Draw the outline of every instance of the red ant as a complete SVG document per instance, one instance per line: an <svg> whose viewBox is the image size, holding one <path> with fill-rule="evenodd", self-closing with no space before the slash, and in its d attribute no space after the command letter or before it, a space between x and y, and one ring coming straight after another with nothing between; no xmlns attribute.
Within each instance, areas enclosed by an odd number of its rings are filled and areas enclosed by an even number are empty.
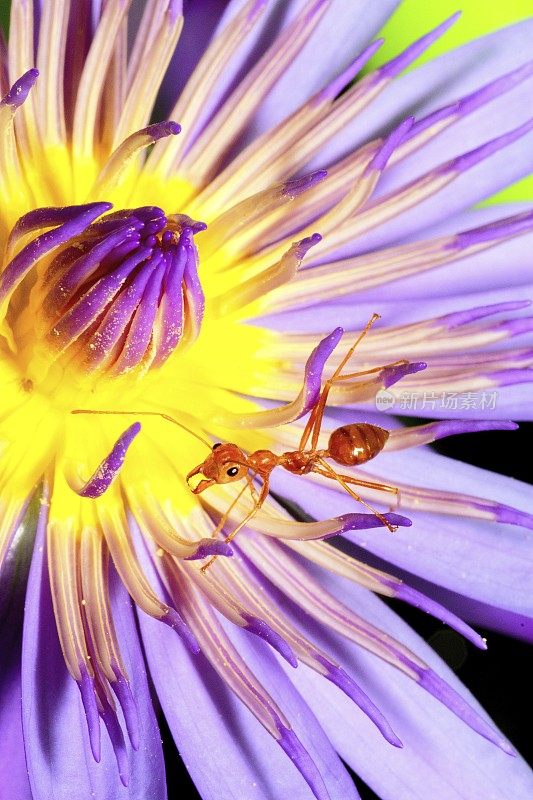
<svg viewBox="0 0 533 800"><path fill-rule="evenodd" d="M382 483L367 481L337 472L325 459L330 459L343 466L355 466L365 463L376 456L384 447L389 435L387 430L369 423L355 423L339 427L332 432L326 449L316 449L329 393L335 383L359 377L364 374L380 371L383 367L342 375L342 371L359 344L379 315L374 314L331 376L325 383L307 421L297 450L284 452L280 456L267 449L258 450L247 456L239 446L231 442L211 444L182 424L168 415L157 412L127 412L76 410L72 413L128 414L160 416L188 431L207 445L211 451L205 460L190 471L186 477L188 485L193 476L201 474L205 477L191 490L198 495L213 485L232 483L243 479L247 482L223 515L212 535L214 539L223 529L231 512L248 486L254 506L235 529L226 536L225 542L230 542L261 508L269 493L270 475L278 465L295 475L314 473L336 481L355 499L371 510L392 533L398 529L349 487L353 485L394 493L399 501L399 489ZM262 480L262 487L257 495L250 472ZM218 557L214 556L201 569L204 573ZM408 363L401 360L390 366Z"/></svg>

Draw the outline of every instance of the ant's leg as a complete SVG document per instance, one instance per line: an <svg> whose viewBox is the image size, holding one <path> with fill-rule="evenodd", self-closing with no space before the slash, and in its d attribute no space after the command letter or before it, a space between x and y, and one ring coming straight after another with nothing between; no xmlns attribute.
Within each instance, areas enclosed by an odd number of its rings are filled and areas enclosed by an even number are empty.
<svg viewBox="0 0 533 800"><path fill-rule="evenodd" d="M306 447L310 435L312 434L312 440L311 449L316 449L324 412L327 400L331 387L350 358L358 345L374 323L381 315L374 313L362 331L341 361L331 378L326 382L322 390L318 401L311 413L301 438L298 450L303 451Z"/></svg>
<svg viewBox="0 0 533 800"><path fill-rule="evenodd" d="M349 487L348 483L325 461L319 457L318 461L322 466L327 474L326 476L338 482L355 500L359 502L367 508L392 532L396 531L397 527L390 524L383 515L365 501Z"/></svg>
<svg viewBox="0 0 533 800"><path fill-rule="evenodd" d="M379 314L374 313L363 330L356 339L340 362L332 376L327 380L322 390L318 403L314 410L314 415L312 427L311 446L311 450L316 450L317 446L328 397L332 387L337 381L372 372L379 371L382 367L372 369L364 372L352 373L348 376L341 376L341 372L352 356L357 347L368 332L373 324L380 318Z"/></svg>
<svg viewBox="0 0 533 800"><path fill-rule="evenodd" d="M317 404L312 410L309 417L305 427L299 444L298 451L302 451L306 449L307 442L312 431L314 429L317 412L318 405L320 402L321 396L320 396Z"/></svg>
<svg viewBox="0 0 533 800"><path fill-rule="evenodd" d="M265 479L258 498L254 503L254 507L252 509L230 534L223 540L227 543L233 540L240 530L248 524L248 523L259 510L263 504L269 492L269 479ZM217 556L213 556L205 565L201 567L201 572L205 574L207 570L214 562L217 558Z"/></svg>
<svg viewBox="0 0 533 800"><path fill-rule="evenodd" d="M337 473L339 477L343 479L346 483L387 492L396 494L396 498L397 506L399 506L401 494L400 489L396 487L378 482L372 481L367 481L347 475L339 473ZM329 473L317 467L313 469L313 472L322 475L326 477L330 477Z"/></svg>
<svg viewBox="0 0 533 800"><path fill-rule="evenodd" d="M399 359L399 360L373 368L367 370L363 370L351 373L347 373L342 375L338 375L330 380L334 383L343 381L378 372L380 372L385 369L406 365L409 363L406 359Z"/></svg>
<svg viewBox="0 0 533 800"><path fill-rule="evenodd" d="M255 503L256 502L257 502L259 496L254 486L253 481L249 474L246 477L247 482L250 489L251 496Z"/></svg>
<svg viewBox="0 0 533 800"><path fill-rule="evenodd" d="M231 512L241 498L243 494L248 487L248 484L245 484L233 500L229 506L226 511L222 516L219 522L216 527L211 534L211 538L216 538L220 532L221 532L225 525Z"/></svg>

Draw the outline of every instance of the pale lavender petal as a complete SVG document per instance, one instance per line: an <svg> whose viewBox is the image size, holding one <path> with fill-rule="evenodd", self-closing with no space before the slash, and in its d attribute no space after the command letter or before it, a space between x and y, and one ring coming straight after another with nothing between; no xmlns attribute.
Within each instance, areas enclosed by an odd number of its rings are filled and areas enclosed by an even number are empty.
<svg viewBox="0 0 533 800"><path fill-rule="evenodd" d="M370 106L339 134L336 141L311 163L310 167L327 166L335 156L344 153L377 134L388 131L383 121L405 116L416 110L417 117L478 88L503 73L520 66L530 59L530 41L533 22L528 20L450 52L397 79ZM530 171L533 133L529 134L509 148L499 152L417 207L388 222L371 233L358 239L357 252L403 238L486 197ZM533 78L522 83L466 117L440 134L436 139L387 171L376 192L382 194L465 152L472 150L496 136L503 134L527 121L530 115L529 100Z"/></svg>
<svg viewBox="0 0 533 800"><path fill-rule="evenodd" d="M332 633L325 635L319 627L308 623L305 617L298 620L319 643L323 642L373 697L394 726L404 745L400 751L386 746L366 720L349 709L349 702L314 674L301 670L292 673L293 681L315 713L342 757L383 800L428 800L458 800L490 796L492 800L527 800L533 790L533 774L522 759L511 757L480 737L413 682L382 662ZM446 680L449 685L486 717L476 702L452 672L412 630L370 592L315 568L321 582L350 605L358 608L364 616L409 646Z"/></svg>
<svg viewBox="0 0 533 800"><path fill-rule="evenodd" d="M18 530L18 534L9 551L0 576L0 640L2 644L0 651L0 730L2 734L0 738L0 795L19 800L33 800L28 779L22 727L21 680L21 662L22 628L24 613L24 591L31 555L36 517L35 504Z"/></svg>
<svg viewBox="0 0 533 800"><path fill-rule="evenodd" d="M16 653L10 648L5 636L4 626L0 627L3 643L2 647L6 651L5 656L0 659L0 668L2 672L2 679L0 685L0 728L2 732L0 744L0 772L3 796L7 799L12 797L18 800L34 800L30 787L27 770L22 727L20 660L20 638L17 644ZM10 657L14 660L10 663L6 663ZM15 623L10 619L10 627ZM20 618L19 626L23 622Z"/></svg>
<svg viewBox="0 0 533 800"><path fill-rule="evenodd" d="M270 800L274 797L297 797L302 800L313 800L313 795L294 766L278 745L220 679L203 656L190 656L174 633L139 611L140 627L157 693L178 748L201 795L206 800L242 800ZM331 800L357 800L358 796L348 775L315 720L281 671L274 655L263 645L260 664L253 663L254 670L294 723L296 732L323 775ZM238 649L248 657L249 642L254 639L242 631ZM142 565L153 585L158 581L145 552ZM168 680L168 663L173 665L173 681Z"/></svg>
<svg viewBox="0 0 533 800"><path fill-rule="evenodd" d="M227 3L220 0L184 0L184 27L164 80L161 91L161 95L168 113L171 106L179 95L204 51L218 23Z"/></svg>
<svg viewBox="0 0 533 800"><path fill-rule="evenodd" d="M361 549L357 555L364 560L366 553L374 554L389 564L388 570L394 572L396 567L479 603L533 619L533 603L529 587L533 584L533 556L531 551L529 530L501 523L410 511L413 524L410 529L399 529L393 534L377 530L369 535L353 531L344 535ZM402 453L381 453L379 476L393 485L397 482L437 487L442 490L468 492L477 495L481 494L519 509L531 508L532 489L519 482L439 455L426 448L409 450L409 459ZM316 485L309 491L300 479L288 475L278 476L274 472L271 479L274 492L295 502L311 516L323 514L324 507L332 514L341 514L351 508L351 499L344 493ZM490 627L491 620L479 619L479 615L475 618Z"/></svg>
<svg viewBox="0 0 533 800"><path fill-rule="evenodd" d="M114 618L125 664L128 670L143 732L143 746L136 752L126 744L130 773L129 785L126 790L120 779L114 752L107 734L103 732L101 761L98 765L91 755L86 720L79 691L74 681L67 672L56 631L46 561L45 527L47 514L46 504L41 514L27 590L22 661L22 714L30 782L34 800L68 800L85 794L107 800L123 797L129 800L166 800L163 762L160 739L146 678L146 672L134 622L131 601L118 581L114 582L113 598ZM119 709L118 718L125 731L125 722Z"/></svg>
<svg viewBox="0 0 533 800"><path fill-rule="evenodd" d="M326 82L335 76L367 46L398 5L397 0L384 0L378 4L371 0L332 0L324 16L294 62L287 70L262 104L247 135L247 140L276 124L322 88ZM305 0L293 0L289 3L279 1L272 4L271 19L280 21L279 27L285 26L304 5ZM269 33L271 37L274 30L271 26ZM316 58L316 52L320 52L320 59Z"/></svg>

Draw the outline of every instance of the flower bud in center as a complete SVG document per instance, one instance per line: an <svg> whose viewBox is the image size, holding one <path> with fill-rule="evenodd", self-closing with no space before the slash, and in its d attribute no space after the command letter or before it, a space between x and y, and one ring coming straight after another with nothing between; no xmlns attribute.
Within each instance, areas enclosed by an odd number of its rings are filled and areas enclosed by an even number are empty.
<svg viewBox="0 0 533 800"><path fill-rule="evenodd" d="M53 360L74 361L84 373L99 370L111 375L119 375L139 368L143 372L164 363L178 346L193 341L199 333L204 311L204 298L198 275L198 255L193 236L207 226L182 215L166 215L159 207L143 207L108 214L84 228L83 232L67 239L42 268L32 291L37 337L51 353Z"/></svg>

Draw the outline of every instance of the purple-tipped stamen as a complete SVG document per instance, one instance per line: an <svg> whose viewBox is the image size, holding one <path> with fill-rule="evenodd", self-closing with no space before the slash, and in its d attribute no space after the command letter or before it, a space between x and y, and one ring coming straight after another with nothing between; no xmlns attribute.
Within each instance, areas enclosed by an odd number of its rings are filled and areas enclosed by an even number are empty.
<svg viewBox="0 0 533 800"><path fill-rule="evenodd" d="M233 550L229 544L221 539L212 539L206 538L201 541L194 553L186 557L184 560L191 561L201 560L213 556L233 557Z"/></svg>
<svg viewBox="0 0 533 800"><path fill-rule="evenodd" d="M378 516L376 514L362 513L350 513L334 518L338 523L338 528L321 538L328 539L334 536L341 535L351 530L362 530L389 526L404 527L409 527L413 524L411 520L401 515L391 512Z"/></svg>
<svg viewBox="0 0 533 800"><path fill-rule="evenodd" d="M128 450L133 441L141 429L141 424L137 422L129 427L119 438L108 455L101 463L95 472L89 480L77 493L82 497L95 498L99 497L106 491L117 476L124 462Z"/></svg>
<svg viewBox="0 0 533 800"><path fill-rule="evenodd" d="M530 306L532 301L528 300L522 301L513 301L475 307L464 311L454 312L438 318L435 322L437 327L444 325L447 330L452 330L457 327L469 324L478 320L495 314L511 312L524 309Z"/></svg>
<svg viewBox="0 0 533 800"><path fill-rule="evenodd" d="M301 177L292 179L286 182L283 187L281 192L282 196L294 197L294 198L307 191L322 181L327 175L327 170L320 169Z"/></svg>
<svg viewBox="0 0 533 800"><path fill-rule="evenodd" d="M123 711L124 717L129 738L133 749L138 751L140 744L140 726L137 706L129 684L119 667L116 665L112 667L117 677L116 681L111 681L111 686Z"/></svg>
<svg viewBox="0 0 533 800"><path fill-rule="evenodd" d="M317 653L316 659L325 670L325 677L341 689L363 712L376 726L385 739L395 747L402 748L403 744L399 738L395 733L387 720L381 712L366 694L342 668L334 664L325 657Z"/></svg>
<svg viewBox="0 0 533 800"><path fill-rule="evenodd" d="M407 117L390 133L376 153L366 168L364 174L367 175L372 172L378 171L379 172L384 170L391 156L396 149L406 138L414 122L414 117Z"/></svg>
<svg viewBox="0 0 533 800"><path fill-rule="evenodd" d="M533 212L529 211L521 214L499 220L496 222L465 231L457 234L444 249L456 249L460 250L492 241L496 239L507 238L524 233L529 232L533 226Z"/></svg>
<svg viewBox="0 0 533 800"><path fill-rule="evenodd" d="M5 300L33 267L36 262L59 246L78 236L86 230L95 219L112 207L110 203L100 202L79 206L72 206L62 209L42 209L43 213L41 217L44 226L48 213L48 219L53 220L52 224L57 224L56 220L61 220L59 226L40 235L26 246L9 262L0 278L0 303ZM32 214L34 220L39 212L35 211L20 220L21 226L18 231L23 229L25 219Z"/></svg>
<svg viewBox="0 0 533 800"><path fill-rule="evenodd" d="M278 742L281 747L293 762L308 784L317 800L330 800L329 794L325 786L321 775L316 765L292 729L288 728L280 720L275 723L279 734Z"/></svg>
<svg viewBox="0 0 533 800"><path fill-rule="evenodd" d="M411 362L406 364L402 364L397 366L386 367L381 374L382 385L386 389L398 382L400 380L409 375L414 374L427 368L427 364L424 362Z"/></svg>
<svg viewBox="0 0 533 800"><path fill-rule="evenodd" d="M206 229L205 223L195 221L184 215L166 216L161 209L152 205L127 211L119 211L90 226L83 234L51 261L43 279L47 291L42 309L51 322L46 342L57 354L66 353L73 344L82 351L81 363L86 370L103 369L116 375L140 367L161 366L185 337L189 343L199 335L204 313L204 295L198 275L198 256L193 235ZM25 219L25 228L63 219L55 208L46 216Z"/></svg>
<svg viewBox="0 0 533 800"><path fill-rule="evenodd" d="M384 578L380 581L394 592L394 597L405 602L429 614L459 633L476 647L482 650L487 650L486 640L481 636L459 617L440 604L416 590L401 582Z"/></svg>
<svg viewBox="0 0 533 800"><path fill-rule="evenodd" d="M379 77L393 78L405 69L446 32L457 20L460 16L460 12L456 12L432 31L422 37L409 46L406 50L383 66L377 71Z"/></svg>
<svg viewBox="0 0 533 800"><path fill-rule="evenodd" d="M189 650L194 655L200 654L200 647L195 636L187 624L175 609L168 607L166 615L161 618L162 623L163 622L173 629L180 637Z"/></svg>
<svg viewBox="0 0 533 800"><path fill-rule="evenodd" d="M123 732L115 712L106 698L101 692L100 701L102 706L101 715L103 721L106 727L116 758L120 780L123 786L127 788L129 784L130 772L129 761Z"/></svg>
<svg viewBox="0 0 533 800"><path fill-rule="evenodd" d="M263 620L251 614L243 613L242 617L245 622L245 629L251 633L263 639L272 647L295 669L298 665L298 661L292 649L282 636L275 631Z"/></svg>
<svg viewBox="0 0 533 800"><path fill-rule="evenodd" d="M312 103L317 105L328 100L334 100L355 78L360 71L379 49L383 44L385 40L380 38L369 45L356 57L352 63L329 84L313 99Z"/></svg>
<svg viewBox="0 0 533 800"><path fill-rule="evenodd" d="M456 118L464 117L503 94L509 91L533 74L533 60L496 79L462 98L439 109L416 121L406 138L410 139L439 122L446 119L451 122Z"/></svg>
<svg viewBox="0 0 533 800"><path fill-rule="evenodd" d="M423 667L416 667L419 684L440 701L473 730L496 745L507 754L515 756L516 753L509 743L496 731L451 687L431 669Z"/></svg>
<svg viewBox="0 0 533 800"><path fill-rule="evenodd" d="M0 105L5 106L10 106L15 109L21 106L25 101L30 91L35 84L40 72L36 69L32 68L22 75L12 86L4 98L0 101Z"/></svg>
<svg viewBox="0 0 533 800"><path fill-rule="evenodd" d="M322 382L322 374L327 360L341 339L344 333L343 328L339 327L332 331L329 335L322 339L312 352L307 360L304 372L304 385L302 390L303 396L303 407L297 419L309 412L316 404L320 394Z"/></svg>
<svg viewBox="0 0 533 800"><path fill-rule="evenodd" d="M100 722L95 690L95 682L93 677L89 676L86 670L81 670L82 675L81 680L77 681L81 696L88 728L90 745L93 756L96 762L99 762L101 758L101 743Z"/></svg>
<svg viewBox="0 0 533 800"><path fill-rule="evenodd" d="M533 130L533 118L525 123L514 129L480 146L449 161L436 170L436 174L460 173L465 172L496 153L500 150L509 146L532 130Z"/></svg>

